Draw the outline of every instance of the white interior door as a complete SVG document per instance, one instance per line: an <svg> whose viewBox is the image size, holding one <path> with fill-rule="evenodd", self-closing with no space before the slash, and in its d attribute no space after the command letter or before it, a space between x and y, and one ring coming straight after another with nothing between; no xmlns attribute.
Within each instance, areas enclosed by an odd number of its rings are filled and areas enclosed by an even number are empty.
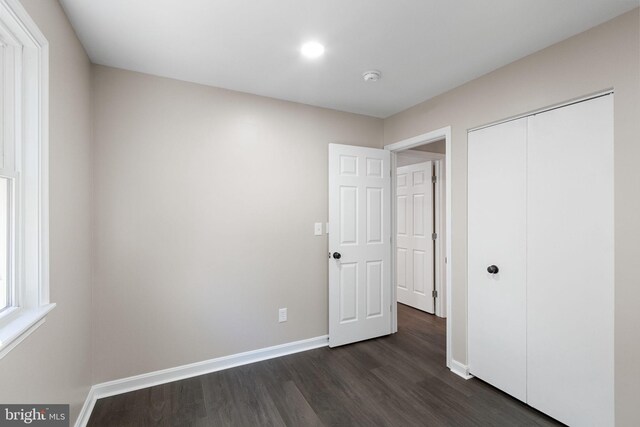
<svg viewBox="0 0 640 427"><path fill-rule="evenodd" d="M528 404L571 426L614 426L614 221L613 124L613 94L535 115L529 119L528 169L527 320Z"/></svg>
<svg viewBox="0 0 640 427"><path fill-rule="evenodd" d="M384 335L391 334L391 324L390 227L390 153L385 150L336 144L329 144L329 345L333 347Z"/></svg>
<svg viewBox="0 0 640 427"><path fill-rule="evenodd" d="M433 293L434 287L434 245L432 237L434 230L433 187L432 179L433 165L431 161L406 166L398 167L396 176L397 242L396 265L396 273L397 301L402 303L433 314L435 309Z"/></svg>
<svg viewBox="0 0 640 427"><path fill-rule="evenodd" d="M527 117L472 132L468 134L468 353L470 373L526 402L526 178ZM498 269L492 273L488 271L493 265Z"/></svg>

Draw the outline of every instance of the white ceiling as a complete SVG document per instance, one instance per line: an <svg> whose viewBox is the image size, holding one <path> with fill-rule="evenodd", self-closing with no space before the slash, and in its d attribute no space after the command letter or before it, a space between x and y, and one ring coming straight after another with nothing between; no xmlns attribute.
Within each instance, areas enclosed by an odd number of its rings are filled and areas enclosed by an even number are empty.
<svg viewBox="0 0 640 427"><path fill-rule="evenodd" d="M91 59L94 63L314 105L380 117L387 117L563 39L583 31L638 6L638 0L271 0L60 0ZM298 48L307 40L316 40L326 45L326 54L318 60L311 61L301 57ZM369 69L380 69L384 77L376 83L365 83L360 74Z"/></svg>

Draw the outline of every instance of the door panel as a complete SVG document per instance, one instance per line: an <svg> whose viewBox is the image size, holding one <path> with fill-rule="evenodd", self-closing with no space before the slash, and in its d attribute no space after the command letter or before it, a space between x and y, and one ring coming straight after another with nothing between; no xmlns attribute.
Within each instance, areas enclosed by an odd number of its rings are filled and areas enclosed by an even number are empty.
<svg viewBox="0 0 640 427"><path fill-rule="evenodd" d="M433 166L433 162L429 161L412 165L399 167L396 174L397 243L396 276L397 298L399 302L433 314L435 310L434 300L432 292L434 288L434 247L432 238L434 214L433 203L433 184L431 180Z"/></svg>
<svg viewBox="0 0 640 427"><path fill-rule="evenodd" d="M406 261L407 254L407 250L404 248L397 248L397 257L396 261L397 267L397 287L404 289L407 289L406 275L407 267L407 259Z"/></svg>
<svg viewBox="0 0 640 427"><path fill-rule="evenodd" d="M381 188L367 188L367 244L382 244L383 226L383 192Z"/></svg>
<svg viewBox="0 0 640 427"><path fill-rule="evenodd" d="M335 144L329 144L329 249L332 254L336 252L341 255L339 259L329 258L329 345L333 347L391 333L390 304L391 291L390 264L390 153L384 150Z"/></svg>
<svg viewBox="0 0 640 427"><path fill-rule="evenodd" d="M614 374L613 370L614 320L613 131L613 94L531 116L529 121L528 168L528 205L527 290L528 308L528 404L570 425L609 426L614 425Z"/></svg>
<svg viewBox="0 0 640 427"><path fill-rule="evenodd" d="M383 312L383 291L382 287L384 282L383 279L383 270L381 261L367 261L367 308L366 317L369 318L382 316Z"/></svg>
<svg viewBox="0 0 640 427"><path fill-rule="evenodd" d="M406 236L407 232L407 197L404 195L397 195L397 233L402 236Z"/></svg>
<svg viewBox="0 0 640 427"><path fill-rule="evenodd" d="M413 236L423 238L425 237L425 229L427 228L425 224L425 215L428 214L429 208L431 208L431 203L425 198L425 194L413 194Z"/></svg>
<svg viewBox="0 0 640 427"><path fill-rule="evenodd" d="M342 263L340 271L340 323L351 322L357 320L357 310L358 306L357 302L358 284L357 263Z"/></svg>
<svg viewBox="0 0 640 427"><path fill-rule="evenodd" d="M425 296L427 287L426 284L429 278L425 277L426 263L426 254L424 251L413 249L413 278L414 276L413 285L413 292L421 296Z"/></svg>
<svg viewBox="0 0 640 427"><path fill-rule="evenodd" d="M524 118L468 133L468 352L470 373L522 400L526 401L526 176L527 118ZM490 274L486 268L495 264L499 269L498 274Z"/></svg>

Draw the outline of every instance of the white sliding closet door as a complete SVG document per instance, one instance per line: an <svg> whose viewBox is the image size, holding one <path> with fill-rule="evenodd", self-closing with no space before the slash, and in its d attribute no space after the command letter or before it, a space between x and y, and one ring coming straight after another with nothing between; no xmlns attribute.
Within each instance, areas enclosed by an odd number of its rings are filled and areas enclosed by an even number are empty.
<svg viewBox="0 0 640 427"><path fill-rule="evenodd" d="M499 388L521 400L526 400L526 168L526 146L527 118L517 120L471 132L468 137L468 346L470 373ZM497 266L498 272L493 274L488 271L489 266Z"/></svg>
<svg viewBox="0 0 640 427"><path fill-rule="evenodd" d="M614 312L613 139L613 94L531 116L529 120L528 166L527 251L527 329L528 351L527 356L528 404L571 426L612 426L614 410L614 361L613 357L614 335Z"/></svg>
<svg viewBox="0 0 640 427"><path fill-rule="evenodd" d="M432 238L434 219L432 171L434 164L430 161L420 163L397 168L397 265L396 269L397 301L429 313L433 314L435 310L433 293L434 287L434 242Z"/></svg>

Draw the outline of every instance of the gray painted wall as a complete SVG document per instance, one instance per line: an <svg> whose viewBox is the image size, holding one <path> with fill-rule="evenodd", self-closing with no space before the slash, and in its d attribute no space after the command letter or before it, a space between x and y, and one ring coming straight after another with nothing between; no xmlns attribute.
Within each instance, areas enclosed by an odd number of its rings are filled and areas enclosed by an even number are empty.
<svg viewBox="0 0 640 427"><path fill-rule="evenodd" d="M327 236L313 236L313 222L327 222L328 142L381 147L383 131L381 120L95 65L94 78L96 163L95 168L96 222L94 334L94 383L322 335L328 334L327 279ZM288 322L278 324L279 307L288 307Z"/></svg>
<svg viewBox="0 0 640 427"><path fill-rule="evenodd" d="M24 6L50 43L50 148L50 297L58 305L48 316L46 322L0 361L0 403L70 403L72 421L76 418L91 386L91 242L92 231L91 214L92 191L91 78L91 64L58 2L54 0L21 0Z"/></svg>

